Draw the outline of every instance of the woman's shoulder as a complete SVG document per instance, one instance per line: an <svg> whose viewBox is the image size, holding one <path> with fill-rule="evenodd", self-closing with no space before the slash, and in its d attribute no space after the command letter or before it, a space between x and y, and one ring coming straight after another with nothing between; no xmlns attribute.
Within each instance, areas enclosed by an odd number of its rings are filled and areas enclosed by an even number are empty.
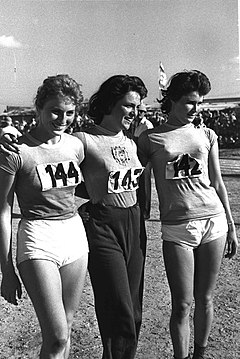
<svg viewBox="0 0 240 359"><path fill-rule="evenodd" d="M74 135L78 132L76 132L72 134L64 133L62 136L64 140L65 141L70 142L74 142L78 143L79 142L78 137L79 136Z"/></svg>
<svg viewBox="0 0 240 359"><path fill-rule="evenodd" d="M64 137L63 138L64 142L63 142L65 147L66 146L73 148L77 148L78 150L82 148L83 146L83 142L80 137L77 136L72 134L64 133Z"/></svg>
<svg viewBox="0 0 240 359"><path fill-rule="evenodd" d="M206 138L207 138L211 145L212 144L216 142L218 137L214 130L204 125L202 125L198 127L195 129L202 131L202 132Z"/></svg>
<svg viewBox="0 0 240 359"><path fill-rule="evenodd" d="M201 128L204 132L206 135L206 136L211 137L217 136L217 135L214 130L204 125L202 126L201 127Z"/></svg>
<svg viewBox="0 0 240 359"><path fill-rule="evenodd" d="M94 124L90 126L81 130L82 131L77 131L71 134L73 135L73 136L78 138L82 140L83 139L87 137L85 136L92 135L98 135L100 131L99 130L98 126L97 126Z"/></svg>

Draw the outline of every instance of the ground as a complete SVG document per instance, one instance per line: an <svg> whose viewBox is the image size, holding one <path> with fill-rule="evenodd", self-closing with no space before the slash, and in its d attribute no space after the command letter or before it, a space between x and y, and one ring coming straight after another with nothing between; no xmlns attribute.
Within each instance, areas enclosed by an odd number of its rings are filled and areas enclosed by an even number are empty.
<svg viewBox="0 0 240 359"><path fill-rule="evenodd" d="M172 359L172 348L168 326L170 310L170 296L165 274L163 263L161 245L159 215L156 194L153 183L152 209L151 219L146 222L148 239L145 280L143 321L136 359ZM233 260L223 260L220 274L215 294L215 317L209 341L207 359L240 359L240 290L239 286L240 268L240 253ZM30 301L24 290L23 298L17 307L10 305L0 297L0 359L37 359L41 340L41 336L38 323ZM75 318L72 335L72 347L70 359L101 359L101 342L95 317L93 297L88 275L86 282L80 306ZM237 226L238 238L240 234L239 179L236 173L240 174L240 150L238 151L222 151L221 154L223 166L224 180L228 191L234 218ZM14 211L13 227L15 234L19 218L18 206L15 206ZM227 156L227 166L225 160Z"/></svg>

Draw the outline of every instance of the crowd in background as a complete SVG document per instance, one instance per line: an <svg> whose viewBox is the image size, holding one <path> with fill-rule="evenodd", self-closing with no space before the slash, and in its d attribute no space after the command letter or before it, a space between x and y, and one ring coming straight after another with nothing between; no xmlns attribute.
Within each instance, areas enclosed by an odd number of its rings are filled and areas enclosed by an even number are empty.
<svg viewBox="0 0 240 359"><path fill-rule="evenodd" d="M199 122L214 130L218 136L218 139L220 148L240 148L240 116L238 119L237 117L235 109L229 108L218 110L203 110L199 113L198 118ZM86 113L86 109L77 117L72 125L68 130L68 133L76 132L91 126L92 122L93 122ZM32 127L36 125L36 121L35 118L21 119L15 119L12 117L11 125L15 127L16 129L22 133L28 132ZM160 110L153 110L149 108L146 114L146 118L151 121L154 127L158 126L166 121L166 116L162 114ZM0 129L4 127L6 122L6 118L10 119L8 115L0 117Z"/></svg>
<svg viewBox="0 0 240 359"><path fill-rule="evenodd" d="M200 115L201 115L204 124L208 127L213 129L217 133L218 137L219 144L221 148L227 148L240 147L240 122L237 118L235 110L230 108L225 108L227 109L209 111L211 110L203 110Z"/></svg>
<svg viewBox="0 0 240 359"><path fill-rule="evenodd" d="M20 119L17 117L18 118L10 117L7 113L5 116L5 114L0 116L0 136L5 133L3 132L10 133L13 131L9 131L9 127L11 128L11 127L18 131L19 135L23 134L29 131L30 131L30 129L36 126L36 121L34 117L26 119L24 118ZM6 128L8 128L8 130L5 131ZM16 137L19 137L17 133Z"/></svg>
<svg viewBox="0 0 240 359"><path fill-rule="evenodd" d="M214 130L218 136L218 139L220 148L240 148L240 117L238 118L234 109L230 108L226 108L219 110L203 110L199 113L198 118L199 122L210 128ZM154 127L166 121L166 117L159 111L149 111L146 117L153 123Z"/></svg>

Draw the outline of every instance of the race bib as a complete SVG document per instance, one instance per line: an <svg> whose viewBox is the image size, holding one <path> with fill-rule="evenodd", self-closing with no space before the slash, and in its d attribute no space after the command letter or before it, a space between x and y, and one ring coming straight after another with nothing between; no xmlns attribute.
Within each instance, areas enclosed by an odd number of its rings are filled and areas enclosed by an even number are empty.
<svg viewBox="0 0 240 359"><path fill-rule="evenodd" d="M52 188L58 188L70 186L73 186L81 182L81 174L80 169L76 161L62 161L64 162L44 164L37 165L37 169L43 192Z"/></svg>
<svg viewBox="0 0 240 359"><path fill-rule="evenodd" d="M112 171L109 173L108 184L108 193L119 193L127 191L132 191L136 190L139 186L139 178L143 171L143 168L127 168L125 169L121 169L116 171Z"/></svg>
<svg viewBox="0 0 240 359"><path fill-rule="evenodd" d="M179 155L177 159L171 162L167 162L165 174L165 178L168 179L176 179L192 177L199 177L202 173L202 166L200 161L192 157L188 154L182 154L184 155Z"/></svg>

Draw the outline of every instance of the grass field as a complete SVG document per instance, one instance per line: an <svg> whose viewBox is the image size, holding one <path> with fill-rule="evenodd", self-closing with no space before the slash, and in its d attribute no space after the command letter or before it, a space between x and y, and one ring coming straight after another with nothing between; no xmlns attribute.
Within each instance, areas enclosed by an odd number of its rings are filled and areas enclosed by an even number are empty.
<svg viewBox="0 0 240 359"><path fill-rule="evenodd" d="M152 208L151 219L146 222L148 237L147 258L146 262L143 321L139 344L136 359L163 359L172 358L172 347L170 339L168 325L170 309L170 297L163 264L161 245L159 216L157 199L155 189L153 184ZM215 318L209 341L209 347L207 353L207 359L240 359L240 265L239 254L231 261L224 259L222 265L215 296ZM0 298L0 359L33 359L38 358L39 349L41 338L39 327L34 311L25 291L20 305L15 308ZM81 304L75 318L72 336L72 348L70 359L101 359L101 342L95 317L92 291L88 275L87 277ZM240 216L239 193L240 167L240 150L221 152L221 161L224 180L228 191L233 215L237 226L238 238L240 233ZM19 219L19 212L16 204L14 211L13 227L15 233ZM235 172L235 167L239 167L239 172Z"/></svg>

